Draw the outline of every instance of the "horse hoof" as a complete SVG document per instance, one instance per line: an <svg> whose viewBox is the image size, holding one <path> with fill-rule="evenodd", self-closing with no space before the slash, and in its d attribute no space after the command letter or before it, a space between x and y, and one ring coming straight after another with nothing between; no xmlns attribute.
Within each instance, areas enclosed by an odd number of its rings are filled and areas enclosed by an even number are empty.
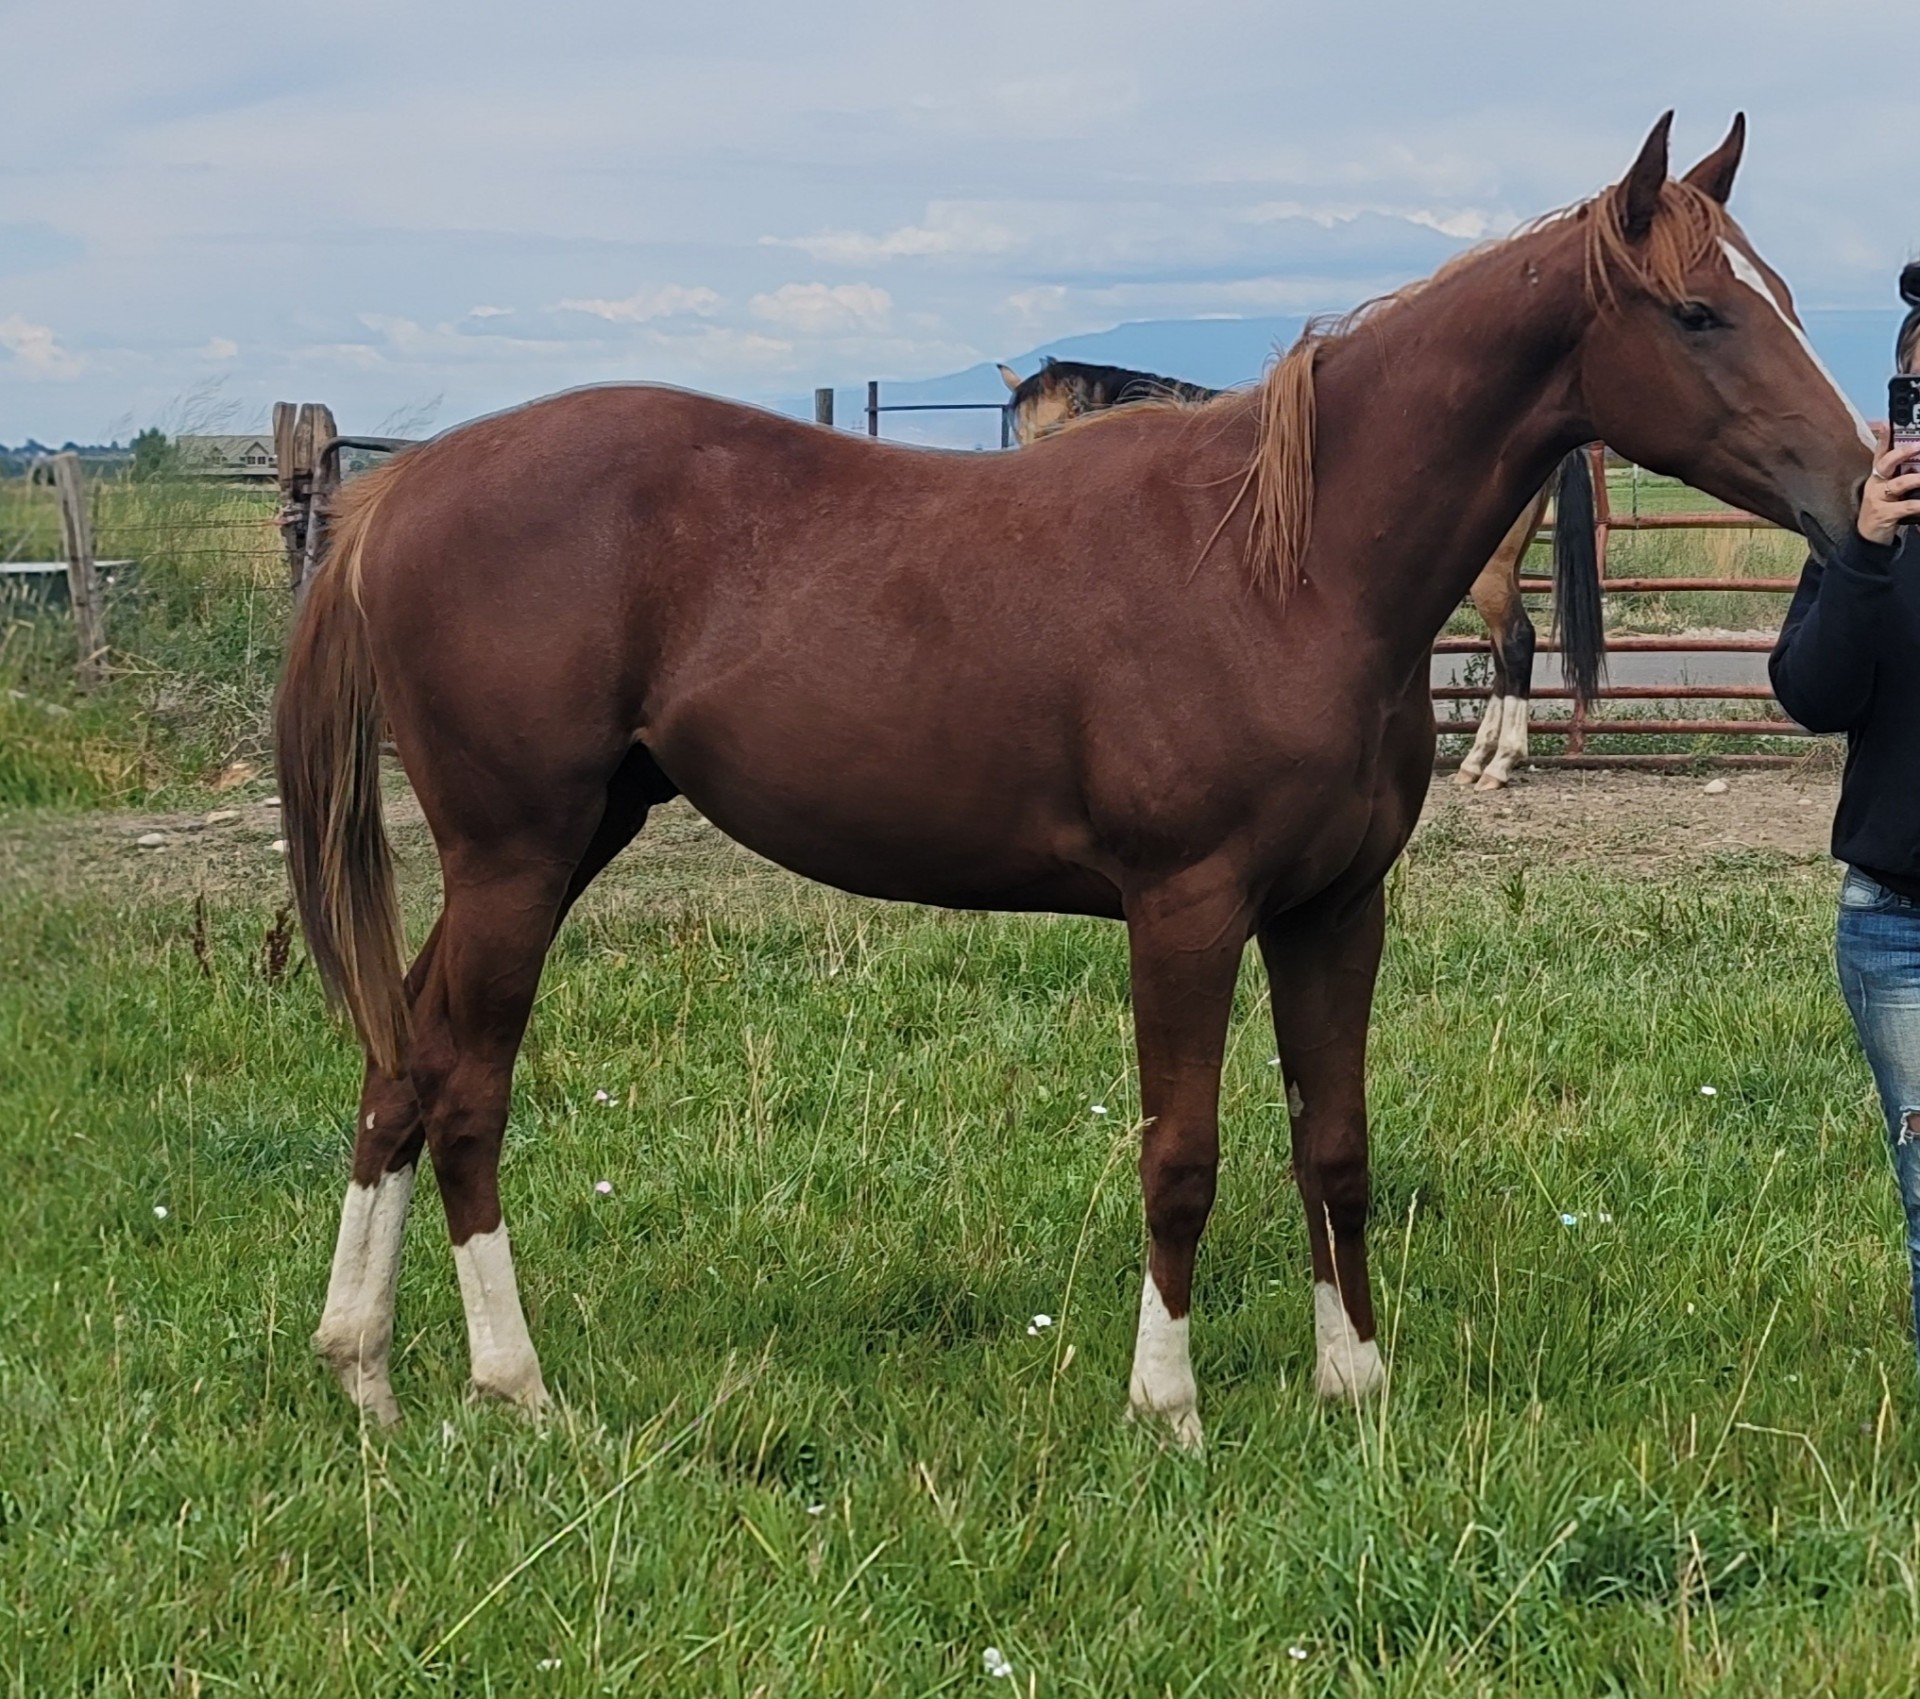
<svg viewBox="0 0 1920 1699"><path fill-rule="evenodd" d="M1377 1346L1372 1340L1343 1351L1327 1351L1320 1356L1316 1371L1316 1391L1323 1400L1359 1403L1381 1391L1385 1383L1385 1371Z"/></svg>
<svg viewBox="0 0 1920 1699"><path fill-rule="evenodd" d="M1475 790L1485 792L1507 788L1508 780L1504 777L1491 773L1487 773L1479 777L1474 786Z"/></svg>
<svg viewBox="0 0 1920 1699"><path fill-rule="evenodd" d="M1198 1456L1204 1453L1204 1432L1195 1404L1176 1409L1161 1409L1138 1403L1130 1403L1125 1416L1129 1422L1137 1421L1154 1431L1163 1443L1168 1442L1176 1449L1188 1455Z"/></svg>
<svg viewBox="0 0 1920 1699"><path fill-rule="evenodd" d="M532 1421L539 1422L551 1411L552 1401L545 1388L537 1361L521 1367L498 1370L477 1368L470 1383L469 1395L472 1400L505 1403Z"/></svg>
<svg viewBox="0 0 1920 1699"><path fill-rule="evenodd" d="M392 1390L385 1362L365 1363L359 1356L357 1342L331 1340L323 1333L316 1333L311 1342L315 1354L332 1373L349 1401L375 1425L390 1428L401 1422L401 1412Z"/></svg>
<svg viewBox="0 0 1920 1699"><path fill-rule="evenodd" d="M1466 789L1473 786L1479 776L1479 769L1469 769L1464 763L1454 774L1453 781L1456 785Z"/></svg>

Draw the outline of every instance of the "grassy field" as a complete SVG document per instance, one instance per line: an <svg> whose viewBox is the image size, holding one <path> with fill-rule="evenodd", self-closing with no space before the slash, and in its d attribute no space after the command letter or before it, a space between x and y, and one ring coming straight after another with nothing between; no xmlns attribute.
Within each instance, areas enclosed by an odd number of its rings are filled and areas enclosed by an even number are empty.
<svg viewBox="0 0 1920 1699"><path fill-rule="evenodd" d="M1195 1347L1211 1450L1195 1463L1120 1420L1141 1259L1123 942L1116 928L883 909L794 884L670 809L587 899L553 959L518 1084L505 1183L529 1312L563 1414L543 1430L465 1403L461 1315L436 1204L423 1186L401 1289L395 1384L410 1419L396 1434L363 1432L307 1356L337 1221L358 1068L299 962L274 949L284 889L265 774L214 794L209 779L259 755L285 600L259 502L200 491L101 499L235 503L220 545L160 534L109 612L130 663L99 701L72 697L58 619L14 617L0 651L0 1589L0 1694L78 1694L1578 1694L1911 1694L1920 1680L1920 1475L1897 1212L1867 1087L1827 966L1832 877L1822 865L1724 849L1649 870L1493 855L1458 806L1427 829L1397 877L1374 1057L1376 1268L1393 1394L1363 1417L1315 1404L1305 1249L1260 984L1248 971L1227 1069L1223 1195L1202 1259ZM239 803L245 818L144 852L108 805L202 811ZM416 929L432 899L424 837L400 832Z"/></svg>
<svg viewBox="0 0 1920 1699"><path fill-rule="evenodd" d="M1105 1694L1911 1694L1920 1664L1920 1490L1895 1204L1863 1077L1826 965L1831 879L1823 869L1726 855L1661 879L1578 867L1472 869L1444 818L1397 877L1374 1063L1377 1263L1393 1395L1361 1419L1312 1399L1305 1249L1259 983L1248 971L1227 1070L1223 1196L1202 1258L1196 1340L1211 1452L1194 1463L1120 1421L1141 1252L1121 934L1096 924L957 917L861 904L786 881L674 810L590 897L553 960L518 1086L506 1182L532 1322L565 1414L543 1431L462 1402L465 1344L437 1209L424 1188L401 1289L396 1383L411 1420L394 1435L363 1432L306 1355L335 1225L357 1071L303 971L273 978L261 960L281 881L262 841L144 855L75 816L14 817L0 892L0 1531L0 1663L8 1693ZM405 836L418 920L423 847Z"/></svg>
<svg viewBox="0 0 1920 1699"><path fill-rule="evenodd" d="M116 673L110 688L89 701L73 697L74 636L63 603L50 610L0 586L0 807L190 802L204 781L235 761L261 762L266 750L266 712L277 675L288 599L272 494L180 481L143 482L99 482L92 491L96 554L103 561L128 560L105 584L105 618ZM0 559L55 560L62 557L51 490L0 479Z"/></svg>

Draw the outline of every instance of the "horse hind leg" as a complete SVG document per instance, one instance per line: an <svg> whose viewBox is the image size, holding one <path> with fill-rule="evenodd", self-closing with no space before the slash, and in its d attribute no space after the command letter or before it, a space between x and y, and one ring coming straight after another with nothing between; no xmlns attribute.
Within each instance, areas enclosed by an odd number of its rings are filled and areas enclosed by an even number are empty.
<svg viewBox="0 0 1920 1699"><path fill-rule="evenodd" d="M428 1125L409 1056L407 1072L394 1079L368 1063L360 1099L353 1159L322 1318L311 1343L356 1406L385 1426L401 1416L391 1385L390 1358L395 1298L405 1223ZM540 1386L538 1366L519 1311L502 1224L499 1241L456 1253L480 1386L513 1395ZM642 749L631 751L608 785L603 813L553 912L547 938L590 882L638 834L652 805L676 793ZM446 921L442 917L407 976L406 988L417 1031L427 1036L429 1053L444 1041L446 989L435 972ZM450 1180L441 1172L443 1196Z"/></svg>
<svg viewBox="0 0 1920 1699"><path fill-rule="evenodd" d="M1475 608L1488 628L1494 677L1491 693L1473 743L1454 776L1457 784L1470 787L1479 783L1500 747L1506 724L1508 689L1507 659L1510 629L1516 613L1522 621L1526 618L1517 589L1497 557L1477 577L1470 592Z"/></svg>
<svg viewBox="0 0 1920 1699"><path fill-rule="evenodd" d="M676 793L644 750L634 749L610 780L593 829L573 856L521 855L505 863L496 855L450 857L444 945L416 1033L413 1072L425 1113L425 1139L441 1190L468 1329L472 1390L536 1414L548 1404L548 1393L522 1309L508 1231L500 1204L498 1170L514 1067L548 948L564 915L593 879L641 829L651 805Z"/></svg>
<svg viewBox="0 0 1920 1699"><path fill-rule="evenodd" d="M311 1343L317 1355L334 1371L350 1401L381 1426L396 1423L401 1415L391 1387L390 1360L395 1298L405 1224L424 1135L420 1107L411 1080L386 1076L368 1060L359 1101L351 1174L345 1196L322 1316ZM431 968L440 935L436 927L407 976L409 1002L415 1002Z"/></svg>
<svg viewBox="0 0 1920 1699"><path fill-rule="evenodd" d="M1541 525L1551 491L1544 487L1511 527L1471 588L1471 597L1490 633L1494 673L1493 691L1473 746L1456 776L1456 782L1485 790L1504 788L1516 763L1526 758L1535 631L1525 606L1520 582L1526 554Z"/></svg>
<svg viewBox="0 0 1920 1699"><path fill-rule="evenodd" d="M1477 782L1476 789L1491 790L1506 787L1517 764L1524 763L1529 753L1529 723L1533 660L1536 642L1536 629L1526 611L1516 600L1515 611L1501 642L1505 690L1501 705L1501 718L1494 750Z"/></svg>

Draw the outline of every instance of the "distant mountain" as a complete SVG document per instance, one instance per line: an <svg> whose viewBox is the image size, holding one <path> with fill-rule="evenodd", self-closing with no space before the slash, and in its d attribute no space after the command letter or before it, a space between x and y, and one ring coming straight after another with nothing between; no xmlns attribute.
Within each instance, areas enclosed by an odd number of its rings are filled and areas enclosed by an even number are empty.
<svg viewBox="0 0 1920 1699"><path fill-rule="evenodd" d="M1024 376L1037 369L1043 356L1129 366L1220 388L1257 378L1274 351L1291 345L1305 322L1299 316L1217 318L1131 322L1098 332L1059 339L1009 357L1006 363ZM1898 312L1869 309L1812 309L1804 314L1810 339L1841 387L1868 418L1883 418ZM993 412L905 413L882 416L880 433L887 438L965 448L999 446L999 420ZM1002 401L1007 391L992 361L931 379L881 383L881 405ZM835 390L836 422L844 428L865 430L865 385ZM775 402L780 411L811 417L811 397Z"/></svg>

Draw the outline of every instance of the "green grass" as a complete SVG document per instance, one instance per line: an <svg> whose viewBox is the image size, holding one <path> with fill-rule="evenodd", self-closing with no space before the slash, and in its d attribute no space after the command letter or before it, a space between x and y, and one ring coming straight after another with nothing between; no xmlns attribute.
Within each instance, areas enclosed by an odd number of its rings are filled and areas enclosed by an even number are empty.
<svg viewBox="0 0 1920 1699"><path fill-rule="evenodd" d="M96 555L102 561L128 560L105 583L104 614L114 669L111 684L89 699L74 689L75 636L64 605L64 583L52 604L12 596L0 600L0 811L51 805L175 803L229 763L264 757L268 710L280 660L289 601L270 493L180 480L140 482L115 479L90 486ZM54 560L62 557L52 490L0 479L0 558Z"/></svg>
<svg viewBox="0 0 1920 1699"><path fill-rule="evenodd" d="M1398 877L1373 1058L1377 1277L1393 1398L1361 1419L1313 1400L1306 1258L1260 985L1250 968L1230 1041L1222 1196L1201 1260L1195 1346L1211 1449L1195 1463L1120 1420L1141 1256L1122 934L1097 924L954 916L854 903L767 875L671 816L590 897L554 956L517 1086L505 1187L533 1328L564 1416L542 1432L464 1402L461 1313L431 1187L422 1188L402 1283L395 1383L410 1420L394 1434L364 1433L305 1353L327 1272L357 1075L305 972L270 984L259 965L278 875L119 852L58 874L26 835L0 904L0 1665L7 1695L126 1694L1912 1694L1920 1639L1920 1496L1897 1210L1864 1076L1827 967L1831 881L1822 871L1749 858L1659 878L1566 865L1487 878L1430 834ZM988 1645L1012 1661L1012 1685L983 1673Z"/></svg>

